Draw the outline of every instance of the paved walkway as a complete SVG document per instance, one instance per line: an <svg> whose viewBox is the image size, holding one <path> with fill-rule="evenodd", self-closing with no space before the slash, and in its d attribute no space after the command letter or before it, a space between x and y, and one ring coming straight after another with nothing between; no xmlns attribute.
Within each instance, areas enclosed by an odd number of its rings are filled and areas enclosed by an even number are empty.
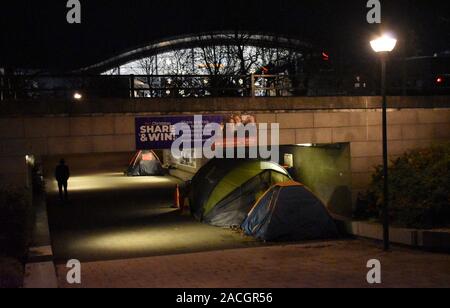
<svg viewBox="0 0 450 308"><path fill-rule="evenodd" d="M224 249L253 247L260 244L251 239L230 231L201 224L188 215L180 215L179 211L172 209L175 185L179 183L174 177L125 177L118 168L101 172L86 172L75 169L69 183L70 195L70 203L62 206L58 200L56 183L51 179L47 179L49 221L54 254L57 263L64 263L71 259L86 261L110 260L198 252Z"/></svg>
<svg viewBox="0 0 450 308"><path fill-rule="evenodd" d="M82 284L77 287L93 288L102 287L123 288L158 287L181 288L272 288L317 287L370 287L366 281L367 270L366 265L369 259L379 259L382 264L382 287L450 287L450 255L434 254L394 247L393 252L385 253L371 241L349 240L349 241L328 242L309 244L265 247L146 258L87 263L82 264ZM65 282L66 268L60 264L58 271L60 287L72 287Z"/></svg>

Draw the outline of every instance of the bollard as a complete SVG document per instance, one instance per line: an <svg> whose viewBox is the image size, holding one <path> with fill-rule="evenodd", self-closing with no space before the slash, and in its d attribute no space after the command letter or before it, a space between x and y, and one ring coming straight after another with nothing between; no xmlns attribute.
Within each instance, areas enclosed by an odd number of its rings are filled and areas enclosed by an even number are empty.
<svg viewBox="0 0 450 308"><path fill-rule="evenodd" d="M174 201L172 207L173 208L179 209L180 207L180 196L179 185L177 184L175 188L174 197Z"/></svg>

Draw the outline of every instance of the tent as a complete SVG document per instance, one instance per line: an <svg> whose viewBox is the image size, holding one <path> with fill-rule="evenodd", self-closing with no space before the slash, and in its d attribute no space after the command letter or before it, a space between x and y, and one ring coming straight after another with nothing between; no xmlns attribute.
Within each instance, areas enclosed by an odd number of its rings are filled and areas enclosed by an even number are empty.
<svg viewBox="0 0 450 308"><path fill-rule="evenodd" d="M267 241L290 241L311 240L336 238L338 234L336 226L322 202L310 191L304 185L294 182L284 182L286 183L277 184L268 190L255 205L242 225L245 234Z"/></svg>
<svg viewBox="0 0 450 308"><path fill-rule="evenodd" d="M157 155L152 151L138 151L134 156L130 163L128 168L126 172L125 172L127 176L154 176L163 175L163 168L159 159Z"/></svg>
<svg viewBox="0 0 450 308"><path fill-rule="evenodd" d="M287 171L277 164L272 162L257 160L223 159L213 159L200 169L191 181L190 204L192 214L198 219L204 222L215 226L222 227L240 226L257 199L271 186L276 183L291 180Z"/></svg>

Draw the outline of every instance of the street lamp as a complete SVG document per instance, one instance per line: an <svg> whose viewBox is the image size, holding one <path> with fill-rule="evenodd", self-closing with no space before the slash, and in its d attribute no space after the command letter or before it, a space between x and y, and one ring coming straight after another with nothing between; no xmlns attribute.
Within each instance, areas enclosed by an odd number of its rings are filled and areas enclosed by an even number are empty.
<svg viewBox="0 0 450 308"><path fill-rule="evenodd" d="M389 230L389 198L388 175L388 145L387 122L387 107L386 84L386 69L387 55L395 49L398 40L387 34L385 34L380 37L370 42L372 49L380 55L381 63L381 84L382 106L382 123L383 131L382 135L383 143L383 170L384 174L383 205L382 211L383 221L383 230L384 250L388 251L390 247Z"/></svg>
<svg viewBox="0 0 450 308"><path fill-rule="evenodd" d="M82 99L83 97L81 93L77 92L75 92L73 96L74 99L78 101Z"/></svg>

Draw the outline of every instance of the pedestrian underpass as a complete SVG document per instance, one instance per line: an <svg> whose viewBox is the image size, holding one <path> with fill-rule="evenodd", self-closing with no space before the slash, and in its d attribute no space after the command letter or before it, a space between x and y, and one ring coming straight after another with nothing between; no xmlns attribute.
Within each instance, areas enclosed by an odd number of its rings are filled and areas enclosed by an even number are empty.
<svg viewBox="0 0 450 308"><path fill-rule="evenodd" d="M176 254L257 246L262 244L230 230L213 227L198 222L187 213L181 214L179 210L173 208L175 185L182 183L178 179L171 176L139 177L126 177L123 173L133 153L122 154L80 155L65 156L66 160L71 169L72 176L69 181L69 202L63 205L59 200L57 187L51 172L60 157L46 157L43 162L46 186L50 230L56 263L64 263L71 259L77 259L83 262L90 261L119 259Z"/></svg>

